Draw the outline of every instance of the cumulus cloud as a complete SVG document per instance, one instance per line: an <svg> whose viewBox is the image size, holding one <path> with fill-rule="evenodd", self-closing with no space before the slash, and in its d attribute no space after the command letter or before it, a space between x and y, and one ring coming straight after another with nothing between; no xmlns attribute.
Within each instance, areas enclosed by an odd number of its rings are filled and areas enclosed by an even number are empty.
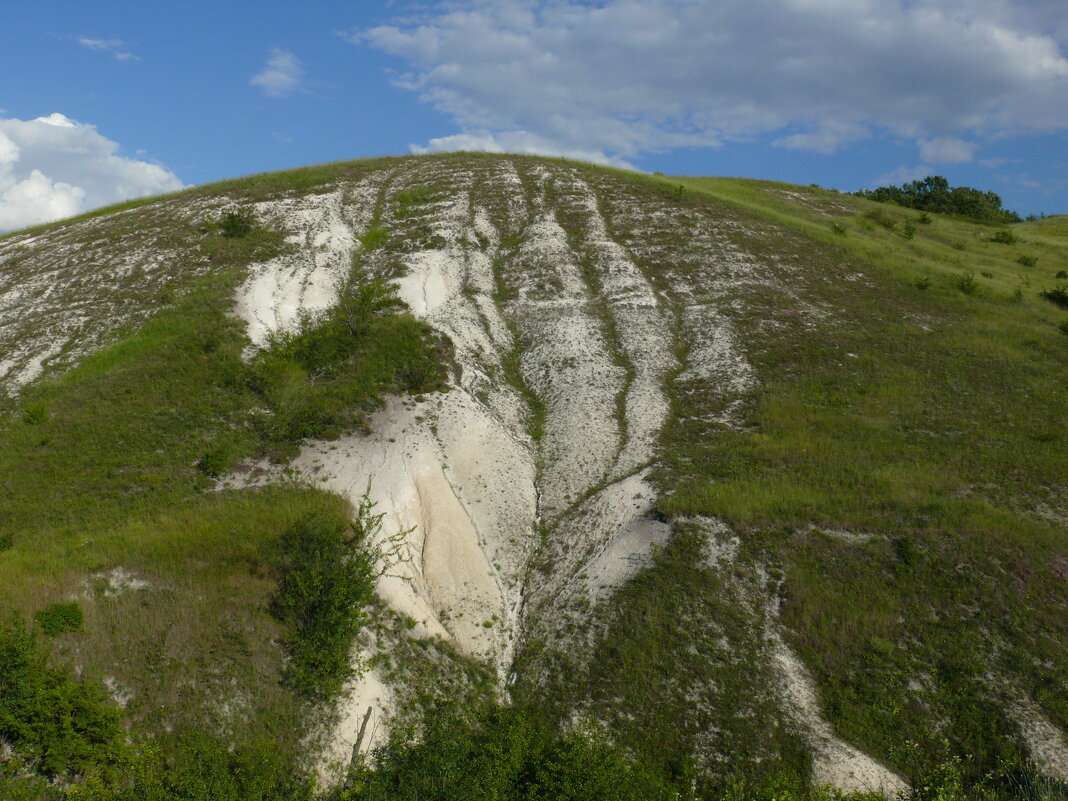
<svg viewBox="0 0 1068 801"><path fill-rule="evenodd" d="M919 139L919 147L921 159L927 163L933 164L962 163L971 161L978 147L977 143L971 142L949 137L930 139Z"/></svg>
<svg viewBox="0 0 1068 801"><path fill-rule="evenodd" d="M265 96L272 97L284 97L292 94L299 89L303 71L299 59L290 51L278 48L272 48L264 69L250 80L251 84L258 87Z"/></svg>
<svg viewBox="0 0 1068 801"><path fill-rule="evenodd" d="M413 144L409 146L412 153L420 154L442 152L468 151L497 153L512 153L557 156L605 164L622 168L635 169L633 165L622 159L610 157L597 150L567 148L537 135L522 131L503 132L495 134L488 131L458 134L431 139L427 145Z"/></svg>
<svg viewBox="0 0 1068 801"><path fill-rule="evenodd" d="M109 53L119 61L138 60L136 56L127 49L126 43L119 39L106 39L87 37L77 37L77 40L82 46L92 50L101 51Z"/></svg>
<svg viewBox="0 0 1068 801"><path fill-rule="evenodd" d="M922 164L914 167L902 166L897 168L877 178L871 182L870 186L875 187L889 185L896 185L910 183L917 180L921 180L935 173L935 171L929 166Z"/></svg>
<svg viewBox="0 0 1068 801"><path fill-rule="evenodd" d="M118 156L118 144L99 134L94 126L73 121L59 112L32 120L0 119L0 233L77 214L89 209L131 198L151 195L178 189L184 185L172 172L158 165Z"/></svg>
<svg viewBox="0 0 1068 801"><path fill-rule="evenodd" d="M683 146L707 146L771 136L778 146L829 153L879 132L911 139L929 155L962 157L970 139L1068 129L1068 59L1064 54L1068 33L1062 0L722 0L712 3L683 0L604 0L595 4L571 0L453 0L425 13L346 33L351 43L372 46L407 63L395 80L456 121L461 134L426 145L430 149L482 140L490 144L526 138L561 152L591 152L608 161L632 158L642 153Z"/></svg>

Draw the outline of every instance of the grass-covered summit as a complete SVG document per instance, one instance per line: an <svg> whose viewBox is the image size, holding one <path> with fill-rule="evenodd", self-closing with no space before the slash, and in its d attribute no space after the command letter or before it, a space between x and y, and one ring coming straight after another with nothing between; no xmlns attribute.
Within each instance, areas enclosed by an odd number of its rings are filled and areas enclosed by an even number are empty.
<svg viewBox="0 0 1068 801"><path fill-rule="evenodd" d="M225 182L0 238L0 584L0 605L13 621L0 645L0 736L8 745L0 783L8 797L304 798L322 790L350 798L617 797L622 784L649 797L802 797L829 783L849 791L1006 795L1067 779L1068 533L1065 379L1068 231L1059 217L998 228L813 188L741 180L649 177L538 157L458 155L348 162Z"/></svg>

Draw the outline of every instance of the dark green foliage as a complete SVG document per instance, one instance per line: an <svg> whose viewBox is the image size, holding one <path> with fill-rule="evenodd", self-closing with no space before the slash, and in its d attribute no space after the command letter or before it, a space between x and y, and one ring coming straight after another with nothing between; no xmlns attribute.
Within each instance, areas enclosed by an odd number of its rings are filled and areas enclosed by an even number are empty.
<svg viewBox="0 0 1068 801"><path fill-rule="evenodd" d="M955 281L954 285L959 291L967 295L975 295L979 290L979 284L972 271L966 271Z"/></svg>
<svg viewBox="0 0 1068 801"><path fill-rule="evenodd" d="M119 723L120 713L101 688L86 681L72 682L63 671L48 666L45 653L23 621L15 618L0 634L0 741L6 742L33 771L47 777L61 777L83 773L88 769L116 763L124 757L123 731Z"/></svg>
<svg viewBox="0 0 1068 801"><path fill-rule="evenodd" d="M209 477L214 479L219 477L226 471L229 466L230 460L230 455L225 448L217 448L208 452L197 461L196 468Z"/></svg>
<svg viewBox="0 0 1068 801"><path fill-rule="evenodd" d="M905 221L903 232L903 236L907 239L913 239L917 230L916 223L910 219Z"/></svg>
<svg viewBox="0 0 1068 801"><path fill-rule="evenodd" d="M66 632L76 632L81 630L83 623L83 614L80 605L76 602L57 602L49 605L35 614L34 619L43 632L50 636L54 636Z"/></svg>
<svg viewBox="0 0 1068 801"><path fill-rule="evenodd" d="M1068 309L1068 284L1061 284L1051 289L1043 291L1040 293L1043 298L1052 303L1062 308Z"/></svg>
<svg viewBox="0 0 1068 801"><path fill-rule="evenodd" d="M1058 279L1068 279L1068 270L1060 270L1054 275Z"/></svg>
<svg viewBox="0 0 1068 801"><path fill-rule="evenodd" d="M1017 242L1017 238L1014 233L1008 230L999 230L992 235L991 240L992 242L1011 245Z"/></svg>
<svg viewBox="0 0 1068 801"><path fill-rule="evenodd" d="M1017 259L1017 263L1028 268L1034 268L1037 264L1038 258L1030 255L1022 255Z"/></svg>
<svg viewBox="0 0 1068 801"><path fill-rule="evenodd" d="M393 391L424 392L444 388L444 341L426 325L397 310L399 303L388 284L376 279L344 291L338 305L319 318L305 321L299 331L277 333L252 364L249 387L262 397L271 414L257 419L256 425L268 451L277 454L308 437L334 437L343 429L363 426L366 413L376 407L382 394Z"/></svg>
<svg viewBox="0 0 1068 801"><path fill-rule="evenodd" d="M1019 222L1020 218L1016 213L1002 208L1002 200L995 192L985 192L969 187L951 187L947 179L941 176L929 176L900 186L886 186L871 190L861 190L854 194L879 202L890 203L927 212L953 214L986 222ZM921 216L920 221L926 223L931 219L924 220Z"/></svg>
<svg viewBox="0 0 1068 801"><path fill-rule="evenodd" d="M375 766L359 768L339 795L340 801L567 801L654 801L692 797L688 793L680 796L673 787L597 733L574 731L560 734L536 710L493 707L478 712L471 721L451 706L431 710L421 742L395 742L377 753Z"/></svg>
<svg viewBox="0 0 1068 801"><path fill-rule="evenodd" d="M240 238L249 234L252 230L255 223L255 218L251 209L237 209L239 210L225 212L218 221L218 230L220 235L227 238Z"/></svg>
<svg viewBox="0 0 1068 801"><path fill-rule="evenodd" d="M365 499L360 504L355 525L349 531L339 527L335 519L317 515L305 518L286 531L278 545L274 560L279 576L279 588L272 602L271 612L290 627L284 640L290 659L284 677L285 683L302 696L323 700L335 694L352 674L349 652L353 639L365 620L364 606L372 600L375 578L374 561L365 544L380 525L382 516L373 514L371 503Z"/></svg>

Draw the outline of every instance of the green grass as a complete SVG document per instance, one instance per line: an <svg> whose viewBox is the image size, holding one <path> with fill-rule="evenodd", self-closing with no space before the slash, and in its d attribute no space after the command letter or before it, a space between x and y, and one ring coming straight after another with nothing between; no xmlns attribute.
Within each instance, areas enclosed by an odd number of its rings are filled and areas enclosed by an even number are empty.
<svg viewBox="0 0 1068 801"><path fill-rule="evenodd" d="M1005 675L1039 703L1058 726L1068 727L1068 705L1051 690L1068 679L1065 590L1056 570L1063 562L1064 530L1034 512L1043 503L1064 509L1066 488L1055 477L1068 475L1068 410L1063 401L1064 338L1057 333L1058 311L1024 288L1049 287L1053 273L1068 263L1068 244L1056 222L1020 224L1018 246L991 243L988 229L938 215L907 241L895 236L894 211L826 191L727 179L683 179L686 186L815 239L803 271L832 315L805 330L794 324L749 352L762 385L740 431L702 422L700 394L676 394L675 421L664 437L661 511L670 515L712 515L728 521L742 535L749 558L781 565L785 573L783 619L807 665L814 667L827 715L842 735L901 770L922 773L954 753L968 749L967 781L1021 758L985 674ZM752 311L735 319L743 342L757 336L759 320L778 315L772 303L751 299ZM923 765L907 763L895 746L902 734L922 744ZM873 536L854 543L818 533L823 528ZM1037 269L1018 264L1021 248L1042 253ZM866 280L847 283L838 265L847 260ZM850 234L843 238L832 231L828 215ZM784 189L807 197L805 204L783 196ZM931 730L931 719L947 721L942 729Z"/></svg>

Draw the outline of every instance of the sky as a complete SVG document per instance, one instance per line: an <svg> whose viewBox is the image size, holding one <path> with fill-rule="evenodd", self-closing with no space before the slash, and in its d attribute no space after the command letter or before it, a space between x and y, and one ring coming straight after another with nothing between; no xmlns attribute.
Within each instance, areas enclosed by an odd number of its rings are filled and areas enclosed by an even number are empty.
<svg viewBox="0 0 1068 801"><path fill-rule="evenodd" d="M1068 15L1064 0L535 0L229 2L0 0L0 231L12 230L125 199L257 172L360 157L467 149L559 155L665 174L742 176L853 190L937 175L1002 195L1005 206L1023 214L1068 213Z"/></svg>

